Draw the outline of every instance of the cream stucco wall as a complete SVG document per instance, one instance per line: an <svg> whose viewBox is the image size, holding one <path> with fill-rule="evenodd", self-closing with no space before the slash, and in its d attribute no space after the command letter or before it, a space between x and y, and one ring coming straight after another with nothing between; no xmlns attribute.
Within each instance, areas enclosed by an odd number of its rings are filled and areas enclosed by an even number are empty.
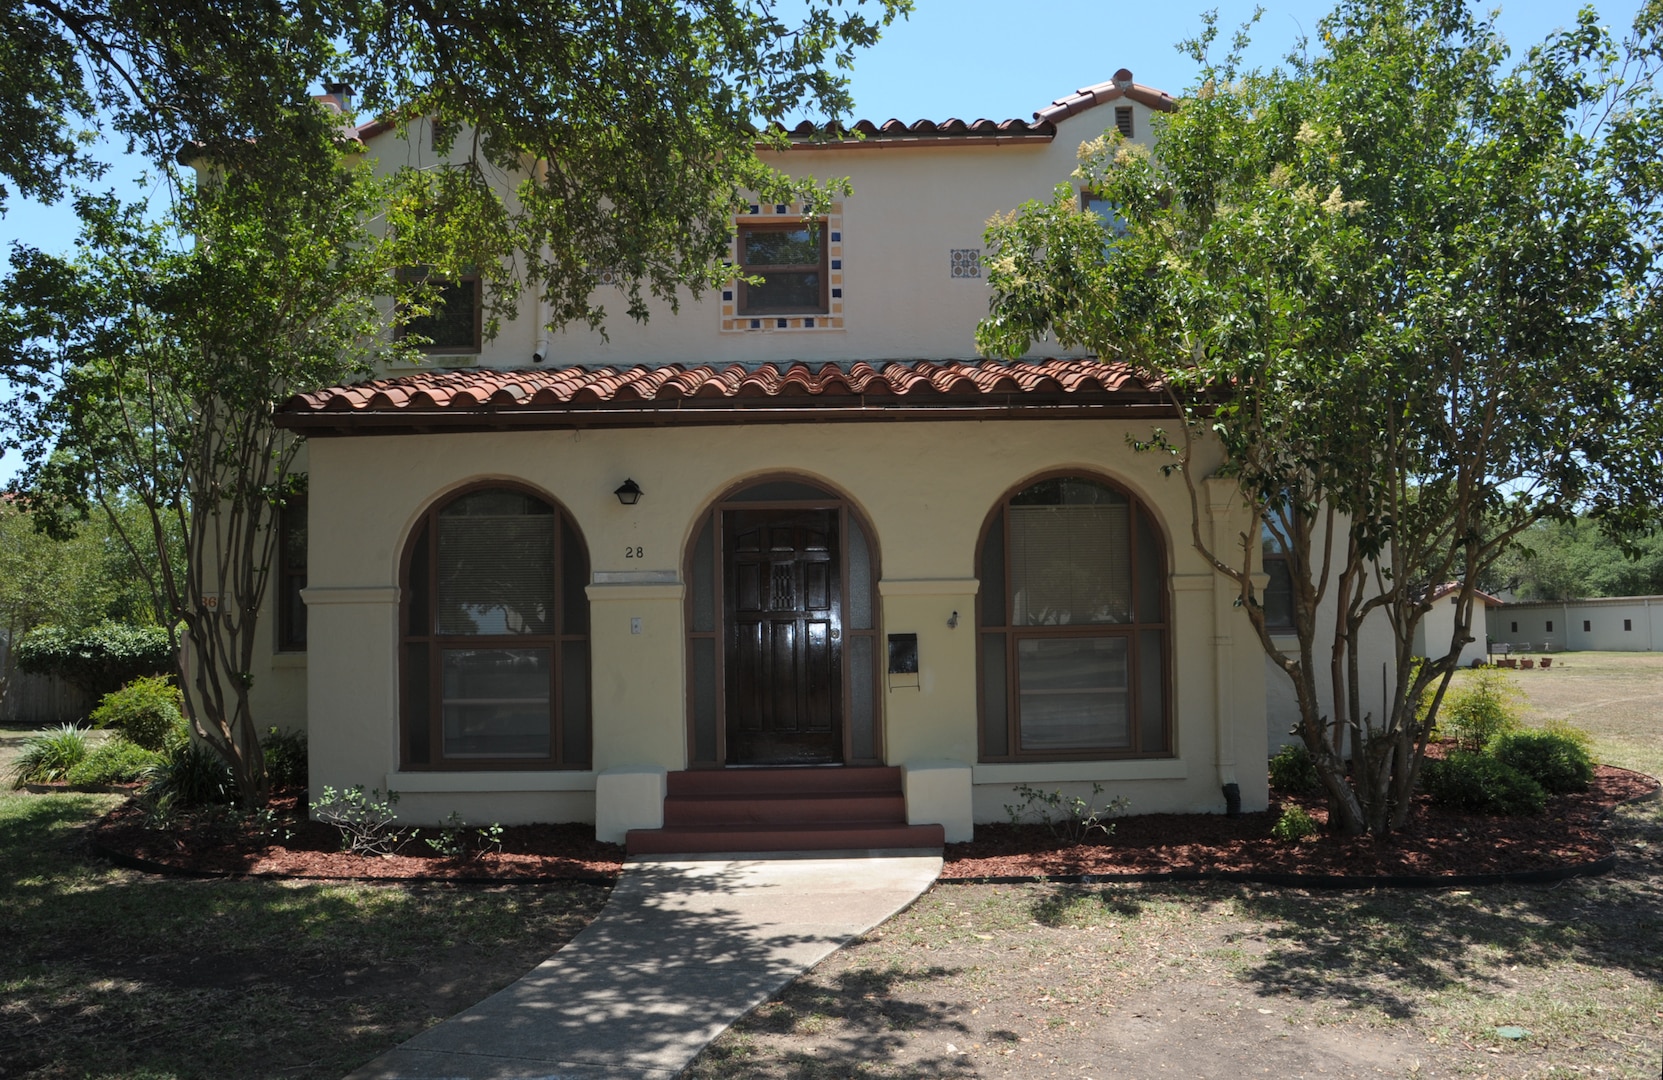
<svg viewBox="0 0 1663 1080"><path fill-rule="evenodd" d="M1189 503L1180 480L1161 477L1157 463L1126 448L1128 435L1148 436L1148 429L1101 420L846 424L414 435L314 439L311 445L311 554L307 595L311 646L308 662L312 787L390 786L401 793L400 815L413 823L442 820L451 810L505 821L593 818L594 773L400 773L398 761L396 673L398 567L411 528L422 510L451 489L493 478L512 479L544 491L568 510L588 545L594 582L591 587L594 770L643 765L675 769L686 767L684 639L681 569L692 531L714 499L747 477L790 472L841 491L870 523L880 562L880 631L919 634L920 685L884 691L881 716L888 762L976 761L976 544L989 511L1002 496L1035 474L1067 469L1108 477L1136 493L1165 524L1172 591L1175 758L1154 761L974 766L977 820L1000 820L1015 783L1084 787L1102 781L1106 796L1126 794L1135 812L1223 810L1221 782L1238 782L1248 809L1265 806L1265 682L1259 648L1228 595L1187 543ZM622 507L611 492L627 475L647 493L636 507Z"/></svg>
<svg viewBox="0 0 1663 1080"><path fill-rule="evenodd" d="M629 367L642 363L727 364L795 360L813 363L854 360L967 358L976 355L973 334L989 300L984 278L952 278L950 250L983 247L982 235L990 217L1011 211L1028 199L1049 199L1055 185L1069 183L1081 143L1101 136L1114 122L1114 107L1098 107L1062 121L1050 142L1002 143L966 138L901 143L879 139L858 147L832 146L764 155L769 163L794 176L848 177L854 191L841 200L841 247L844 326L838 329L722 331L720 291L695 299L683 293L679 315L663 301L649 301L650 320L637 324L624 317L623 293L602 286L594 298L610 312L605 336L578 327L545 334L534 298L524 297L517 315L476 356L437 356L435 366L531 367L534 347L544 337L551 346L545 364ZM416 122L407 142L391 131L371 139L368 148L380 170L434 164L424 123ZM1132 108L1136 143L1149 143L1152 113L1145 105L1118 101ZM1049 343L1040 350L1046 355L1079 355ZM513 178L503 176L500 183L507 191Z"/></svg>

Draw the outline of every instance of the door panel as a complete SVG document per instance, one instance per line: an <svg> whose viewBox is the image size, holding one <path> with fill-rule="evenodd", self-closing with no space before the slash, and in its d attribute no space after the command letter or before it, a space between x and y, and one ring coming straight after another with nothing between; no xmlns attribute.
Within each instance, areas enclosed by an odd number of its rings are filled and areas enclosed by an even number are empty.
<svg viewBox="0 0 1663 1080"><path fill-rule="evenodd" d="M724 511L724 612L727 629L727 764L828 763L842 761L842 622L838 562L839 512L834 509L746 509Z"/></svg>

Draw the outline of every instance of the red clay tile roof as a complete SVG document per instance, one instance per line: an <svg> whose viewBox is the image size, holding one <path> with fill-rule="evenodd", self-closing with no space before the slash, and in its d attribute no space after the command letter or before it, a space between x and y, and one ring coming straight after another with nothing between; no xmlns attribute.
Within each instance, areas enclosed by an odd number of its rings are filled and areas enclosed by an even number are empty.
<svg viewBox="0 0 1663 1080"><path fill-rule="evenodd" d="M935 418L939 419L1151 415L1169 412L1161 393L1121 364L1086 358L1015 361L908 361L775 365L636 366L628 369L570 367L426 372L330 388L292 397L277 410L279 426L322 434L520 426L549 427Z"/></svg>
<svg viewBox="0 0 1663 1080"><path fill-rule="evenodd" d="M1174 111L1178 106L1176 100L1163 91L1136 83L1130 70L1123 68L1116 71L1110 81L1083 88L1033 113L1034 121L977 119L969 122L954 117L941 122L921 119L908 124L894 118L879 124L863 119L844 127L830 122L820 125L804 120L785 133L793 140L791 149L844 148L863 145L882 146L975 142L990 143L1049 141L1056 135L1056 123L1104 103L1124 99L1162 111ZM396 127L394 120L383 118L347 130L348 137L363 142ZM852 134L857 132L865 138L857 142Z"/></svg>

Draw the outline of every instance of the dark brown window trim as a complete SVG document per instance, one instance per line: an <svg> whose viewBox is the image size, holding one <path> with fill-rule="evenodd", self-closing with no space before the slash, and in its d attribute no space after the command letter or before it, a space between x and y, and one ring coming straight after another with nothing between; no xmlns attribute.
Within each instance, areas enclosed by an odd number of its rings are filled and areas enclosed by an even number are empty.
<svg viewBox="0 0 1663 1080"><path fill-rule="evenodd" d="M745 248L742 230L782 232L798 230L807 225L816 233L818 239L819 259L817 264L772 265L765 269L785 273L817 272L819 277L819 299L816 307L788 306L780 307L752 306L751 289L742 279L737 281L736 314L742 316L759 316L812 314L825 314L830 312L830 277L828 229L827 219L778 218L765 220L741 219L736 223L735 242L735 265L740 274L757 273L744 264Z"/></svg>
<svg viewBox="0 0 1663 1080"><path fill-rule="evenodd" d="M434 278L431 283L441 288L456 284L472 286L472 306L473 322L471 342L461 345L425 344L416 347L425 355L475 355L483 350L483 319L482 288L479 275L467 272L454 279ZM394 340L402 340L413 330L419 334L419 329L403 321L397 321L394 327ZM428 274L419 268L400 271L400 279L410 281L426 280ZM412 320L419 323L420 319Z"/></svg>
<svg viewBox="0 0 1663 1080"><path fill-rule="evenodd" d="M305 523L308 515L307 496L300 494L290 496L276 514L278 533L276 560L277 651L285 653L305 653L307 646L307 620L304 606L298 603L300 592L306 588L308 560L303 548L301 562L297 567L290 562L291 545L290 541L291 531L298 522Z"/></svg>
<svg viewBox="0 0 1663 1080"><path fill-rule="evenodd" d="M444 635L437 633L437 580L439 559L431 538L437 537L438 514L456 500L482 490L502 489L524 494L550 506L554 512L553 604L558 631L565 616L565 568L567 532L574 539L586 583L590 579L587 547L574 519L556 499L529 485L500 480L481 481L448 492L428 505L405 541L400 567L401 598L399 612L399 739L401 772L580 771L590 769L593 756L592 711L592 656L584 682L587 691L578 722L592 729L587 740L588 756L582 761L565 760L565 730L572 719L565 711L564 644L590 642L589 632L530 635ZM545 758L470 758L447 761L442 758L442 651L455 648L550 649L550 755ZM411 633L411 608L416 592L410 580L412 559L421 543L427 542L426 622L421 633ZM412 646L427 647L427 716L415 716L415 705L408 699L408 656ZM418 724L425 725L429 755L427 763L411 760L411 736Z"/></svg>
<svg viewBox="0 0 1663 1080"><path fill-rule="evenodd" d="M985 549L995 524L1006 533L1001 537L1003 556L1002 582L1005 623L996 627L984 624L985 589L978 589L976 604L977 660L977 722L978 762L987 763L1032 763L1086 761L1171 759L1177 756L1172 670L1173 646L1170 620L1172 607L1167 561L1159 543L1166 530L1132 491L1108 478L1071 469L1032 476L1003 494L985 519L976 550L977 573L983 576ZM1132 613L1139 611L1138 585L1140 560L1148 554L1158 560L1155 577L1160 583L1160 621L1060 626L1011 625L1010 619L1016 605L1012 596L1008 512L1012 498L1031 487L1050 479L1082 479L1116 491L1130 501L1128 541L1131 546ZM1062 752L1022 751L1016 656L1019 640L1060 637L1100 638L1125 637L1128 642L1128 726L1133 742L1132 749L1105 747ZM1162 725L1165 746L1148 751L1139 745L1141 701L1139 636L1145 631L1162 634L1160 688L1163 708ZM989 637L1003 637L1006 734L1007 753L989 753L986 744L987 650L982 641ZM1149 553L1139 551L1139 522L1146 522L1159 550Z"/></svg>

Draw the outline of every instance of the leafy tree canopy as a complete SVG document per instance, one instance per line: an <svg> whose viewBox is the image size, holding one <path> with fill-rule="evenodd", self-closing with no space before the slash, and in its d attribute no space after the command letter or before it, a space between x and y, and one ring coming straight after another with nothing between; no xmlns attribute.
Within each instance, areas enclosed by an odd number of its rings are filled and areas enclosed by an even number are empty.
<svg viewBox="0 0 1663 1080"><path fill-rule="evenodd" d="M1272 72L1241 69L1245 30L1223 60L1212 59L1213 28L1190 46L1203 71L1175 114L1157 118L1153 155L1111 133L1084 148L1075 183L1118 206L1114 224L1081 209L1074 185L991 225L993 305L977 339L988 350L1016 356L1046 334L1129 363L1165 385L1181 424L1148 440L1168 452L1192 495L1194 546L1233 583L1266 652L1293 682L1303 736L1327 788L1337 829L1383 833L1403 822L1440 696L1471 633L1472 590L1525 528L1591 508L1611 530L1635 529L1654 518L1663 488L1655 349L1663 104L1656 93L1663 5L1649 5L1626 40L1614 40L1591 11L1514 63L1495 29L1462 0L1342 0L1310 44ZM1263 530L1287 556L1296 648L1283 650L1268 628L1256 580ZM1395 656L1382 711L1362 696L1361 626L1372 615L1390 625ZM1461 581L1454 635L1422 663L1412 642L1435 583ZM1236 536L1213 535L1204 510L1222 486L1246 505L1251 526ZM1331 606L1339 616L1320 641L1318 610Z"/></svg>
<svg viewBox="0 0 1663 1080"><path fill-rule="evenodd" d="M1485 584L1493 591L1511 588L1520 600L1570 600L1592 597L1655 595L1663 593L1663 534L1655 533L1634 539L1626 545L1615 542L1597 522L1585 516L1569 520L1539 523L1519 534L1519 544L1491 566Z"/></svg>

